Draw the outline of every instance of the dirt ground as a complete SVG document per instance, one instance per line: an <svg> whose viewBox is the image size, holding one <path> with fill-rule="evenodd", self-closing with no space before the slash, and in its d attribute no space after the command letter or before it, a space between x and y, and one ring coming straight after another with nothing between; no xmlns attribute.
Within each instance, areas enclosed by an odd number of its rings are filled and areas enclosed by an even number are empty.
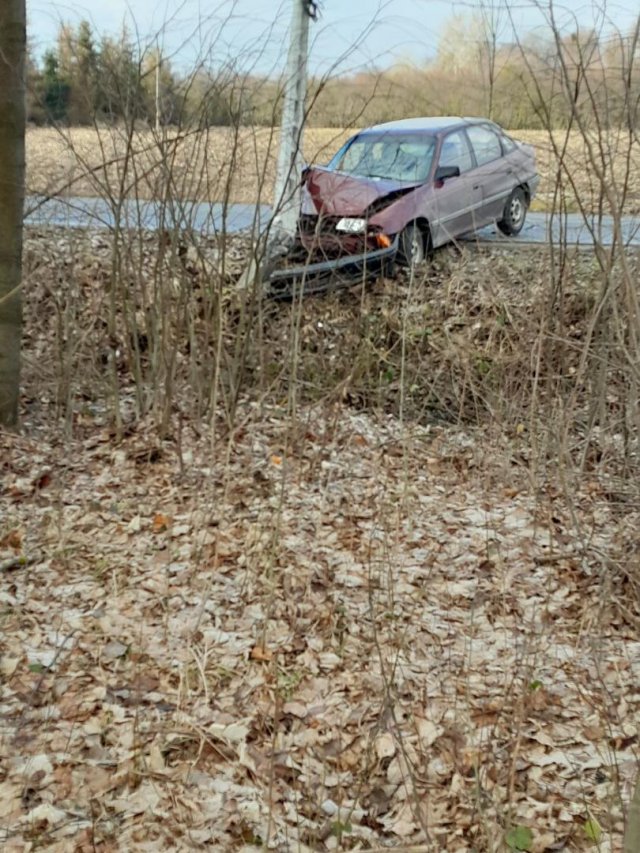
<svg viewBox="0 0 640 853"><path fill-rule="evenodd" d="M137 132L129 139L122 129L105 130L79 129L62 130L31 128L27 134L27 192L89 196L132 194L142 198L163 197L168 192L187 200L271 203L279 132L269 128L211 129L205 132L185 133L179 139L169 130L166 140L158 142L149 131ZM601 181L588 154L588 145L575 133L556 132L554 136L556 153L547 133L539 131L516 131L514 136L536 146L542 182L533 209L546 210L563 206L570 211L579 210L578 197L587 210L597 211L601 203ZM597 144L592 147L597 168L603 171L603 181L613 189L626 214L640 213L640 150L623 133L612 131L603 151ZM309 128L304 137L304 155L307 162L324 163L354 131L330 128ZM558 179L558 151L567 167ZM134 156L125 161L126 150L134 152ZM605 201L605 212L610 212L610 201Z"/></svg>
<svg viewBox="0 0 640 853"><path fill-rule="evenodd" d="M0 437L2 456L2 727L3 777L0 783L0 837L4 851L45 850L251 850L263 844L280 851L375 849L410 843L425 851L509 850L510 829L531 839L527 851L590 850L596 833L602 850L618 851L623 823L619 796L628 801L636 766L640 645L636 634L615 620L605 598L596 552L606 550L624 526L596 490L576 495L579 511L591 529L591 557L569 536L570 518L553 494L536 501L521 476L491 463L495 450L474 433L404 428L393 418L379 420L345 409L300 411L301 438L291 448L282 411L248 409L225 464L192 436L159 445L142 427L117 446L102 429L66 446L53 436Z"/></svg>

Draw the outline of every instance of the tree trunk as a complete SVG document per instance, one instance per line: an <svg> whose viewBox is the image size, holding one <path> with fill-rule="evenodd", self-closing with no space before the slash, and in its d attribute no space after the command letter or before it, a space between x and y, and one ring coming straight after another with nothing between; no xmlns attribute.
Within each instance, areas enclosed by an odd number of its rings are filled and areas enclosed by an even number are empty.
<svg viewBox="0 0 640 853"><path fill-rule="evenodd" d="M0 4L0 427L16 427L18 420L21 327L22 321L21 290L22 221L23 217L25 156L25 85L26 25L25 0L3 0Z"/></svg>

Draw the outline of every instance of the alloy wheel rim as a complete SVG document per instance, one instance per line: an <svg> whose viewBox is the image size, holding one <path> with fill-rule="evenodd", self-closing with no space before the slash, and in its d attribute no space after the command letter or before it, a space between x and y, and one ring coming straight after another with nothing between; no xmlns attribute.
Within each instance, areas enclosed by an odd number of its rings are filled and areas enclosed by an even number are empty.
<svg viewBox="0 0 640 853"><path fill-rule="evenodd" d="M512 199L510 207L510 213L512 221L515 225L519 224L522 218L524 210L524 207L519 197L516 196Z"/></svg>
<svg viewBox="0 0 640 853"><path fill-rule="evenodd" d="M417 264L421 262L422 258L421 248L419 240L419 236L414 232L413 237L411 244L411 250L410 255L412 264Z"/></svg>

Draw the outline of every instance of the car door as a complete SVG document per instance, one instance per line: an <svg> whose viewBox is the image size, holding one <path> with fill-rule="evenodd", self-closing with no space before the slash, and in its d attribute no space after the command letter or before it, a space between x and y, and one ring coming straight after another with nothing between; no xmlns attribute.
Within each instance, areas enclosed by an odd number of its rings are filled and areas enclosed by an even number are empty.
<svg viewBox="0 0 640 853"><path fill-rule="evenodd" d="M503 148L498 134L488 125L479 124L467 127L466 132L473 150L476 166L472 172L474 185L480 193L480 202L475 210L473 227L477 228L497 219L501 218L507 198L518 182L511 160L504 156Z"/></svg>
<svg viewBox="0 0 640 853"><path fill-rule="evenodd" d="M472 178L474 163L470 146L463 130L461 129L448 133L442 140L436 168L457 166L461 172L459 176L447 178L442 181L435 180L433 192L433 203L435 214L431 221L432 235L434 246L443 244L473 229L474 209L481 200L481 194Z"/></svg>

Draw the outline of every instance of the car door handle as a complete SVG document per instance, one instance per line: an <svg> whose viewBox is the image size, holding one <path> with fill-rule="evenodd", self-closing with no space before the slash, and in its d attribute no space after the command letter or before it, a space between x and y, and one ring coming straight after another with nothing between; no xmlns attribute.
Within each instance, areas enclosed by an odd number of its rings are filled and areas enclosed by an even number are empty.
<svg viewBox="0 0 640 853"><path fill-rule="evenodd" d="M473 190L478 190L480 187L480 185L478 184L474 185L472 187Z"/></svg>

